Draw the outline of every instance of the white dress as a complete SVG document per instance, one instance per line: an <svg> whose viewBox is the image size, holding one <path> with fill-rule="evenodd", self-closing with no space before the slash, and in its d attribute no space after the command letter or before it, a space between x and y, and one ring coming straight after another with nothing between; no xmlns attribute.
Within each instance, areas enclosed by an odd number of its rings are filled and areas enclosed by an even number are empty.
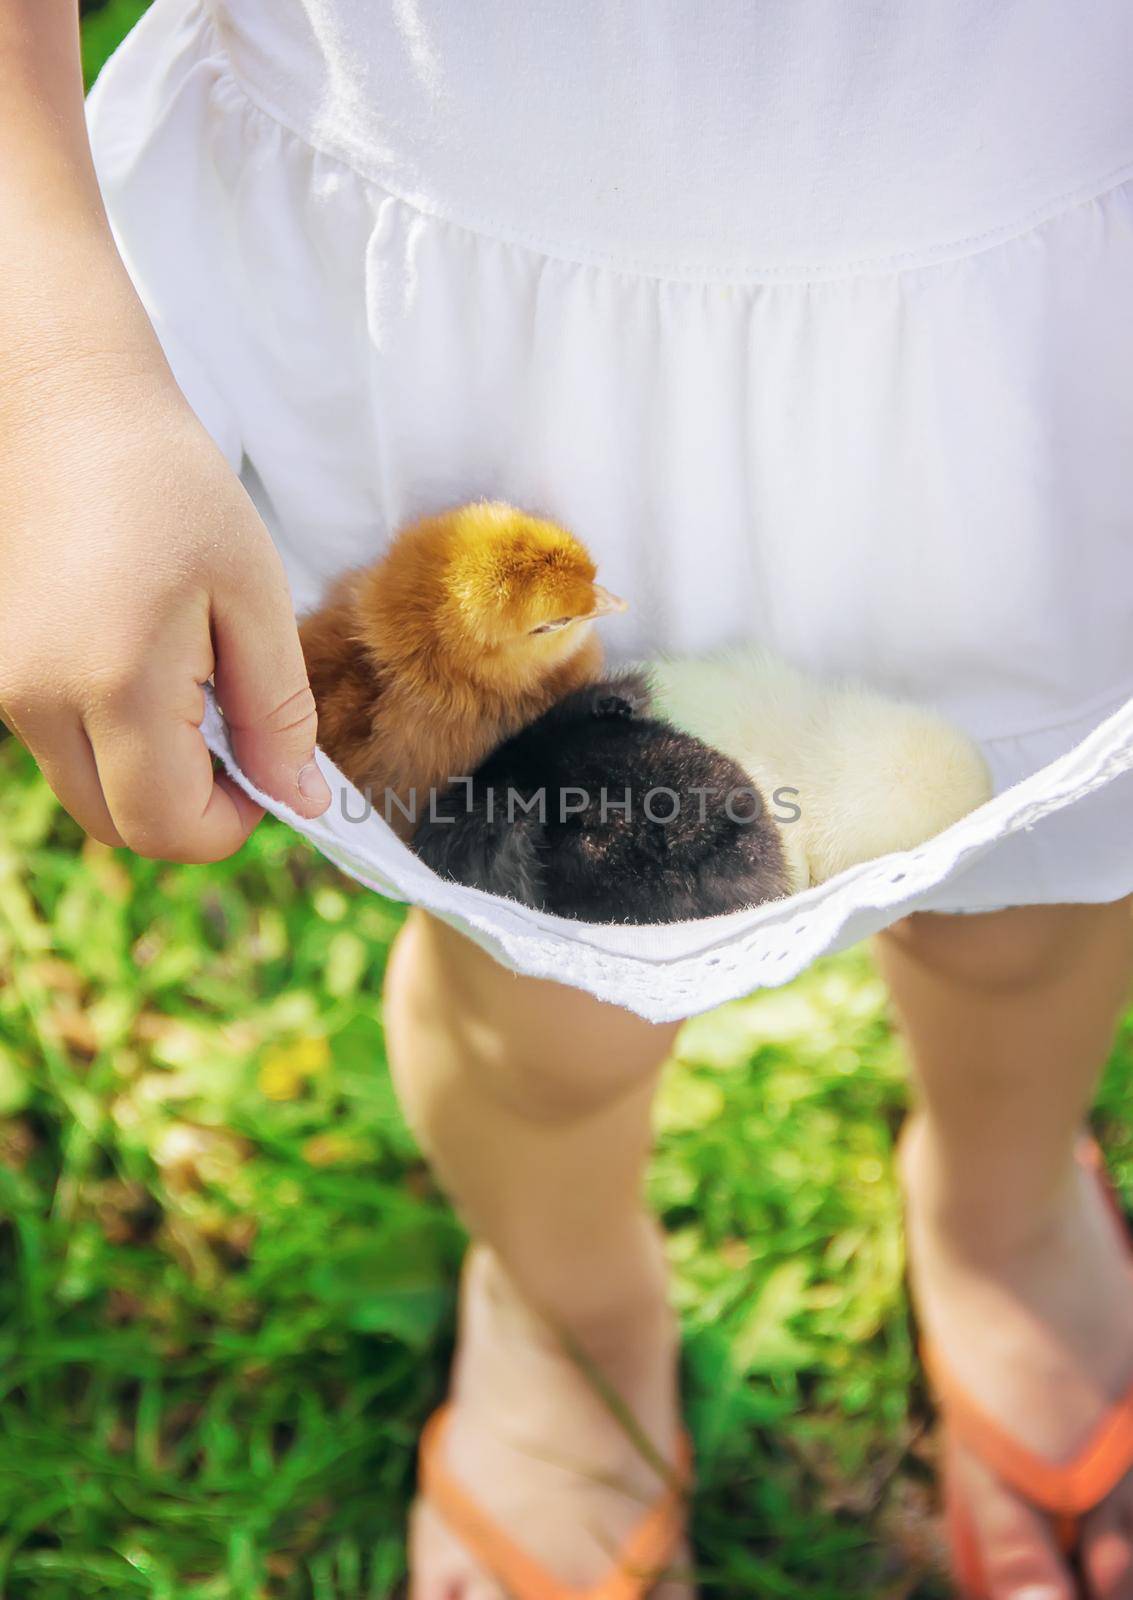
<svg viewBox="0 0 1133 1600"><path fill-rule="evenodd" d="M436 881L382 826L331 818L304 830L365 882L437 908L520 969L551 974L656 1016L680 1014L790 975L815 955L918 908L973 911L1011 904L1115 899L1133 888L1133 6L1107 0L490 0L157 0L95 86L89 111L97 167L121 248L189 399L255 493L284 554L299 609L311 606L332 574L372 557L403 520L477 495L512 500L570 525L594 550L603 580L632 603L603 633L615 659L757 641L817 673L849 674L937 707L980 740L1001 794L992 804L917 853L861 868L784 905L669 930L585 929Z"/></svg>

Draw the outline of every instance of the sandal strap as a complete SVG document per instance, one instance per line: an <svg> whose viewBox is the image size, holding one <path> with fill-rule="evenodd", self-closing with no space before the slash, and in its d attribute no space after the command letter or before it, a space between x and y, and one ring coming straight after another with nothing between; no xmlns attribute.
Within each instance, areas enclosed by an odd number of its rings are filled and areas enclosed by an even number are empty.
<svg viewBox="0 0 1133 1600"><path fill-rule="evenodd" d="M927 1339L922 1346L922 1359L952 1435L1019 1494L1054 1517L1077 1518L1091 1510L1109 1494L1133 1466L1133 1384L1106 1414L1081 1451L1066 1463L1051 1463L1024 1446L978 1404L946 1365L938 1350Z"/></svg>
<svg viewBox="0 0 1133 1600"><path fill-rule="evenodd" d="M946 1418L950 1433L1022 1496L1055 1518L1063 1545L1072 1544L1075 1522L1105 1499L1133 1466L1133 1383L1107 1412L1080 1452L1066 1463L1053 1463L1035 1454L1013 1437L974 1400L927 1337L921 1343L922 1361ZM1091 1136L1083 1134L1076 1149L1077 1162L1096 1177L1112 1221L1128 1245L1130 1239L1118 1196L1109 1178L1100 1148Z"/></svg>
<svg viewBox="0 0 1133 1600"><path fill-rule="evenodd" d="M505 1587L513 1600L643 1600L673 1556L684 1531L686 1503L691 1476L692 1452L688 1436L681 1436L674 1480L624 1542L608 1577L586 1590L563 1584L510 1538L453 1476L441 1459L451 1408L446 1404L432 1414L421 1435L419 1459L419 1485L421 1494L480 1563Z"/></svg>

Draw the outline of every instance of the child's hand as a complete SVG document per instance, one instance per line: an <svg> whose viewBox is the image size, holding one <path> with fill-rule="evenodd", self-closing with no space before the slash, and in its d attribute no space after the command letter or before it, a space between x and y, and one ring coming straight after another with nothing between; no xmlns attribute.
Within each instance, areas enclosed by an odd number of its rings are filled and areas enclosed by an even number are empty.
<svg viewBox="0 0 1133 1600"><path fill-rule="evenodd" d="M216 860L235 851L263 814L227 777L216 775L198 728L204 705L203 683L213 674L241 764L260 787L309 817L325 809L330 793L312 761L317 719L282 568L269 536L236 477L191 413L160 360L95 354L62 358L9 387L3 405L7 423L0 445L0 712L33 752L65 808L96 839L179 862Z"/></svg>
<svg viewBox="0 0 1133 1600"><path fill-rule="evenodd" d="M0 0L0 411L0 712L31 749L66 808L94 837L153 856L188 861L216 860L237 850L262 813L227 777L216 776L198 727L210 674L232 727L238 759L259 786L309 817L324 811L331 795L312 762L317 720L284 578L270 538L237 479L184 402L114 247L92 166L84 121L77 10L73 0Z"/></svg>

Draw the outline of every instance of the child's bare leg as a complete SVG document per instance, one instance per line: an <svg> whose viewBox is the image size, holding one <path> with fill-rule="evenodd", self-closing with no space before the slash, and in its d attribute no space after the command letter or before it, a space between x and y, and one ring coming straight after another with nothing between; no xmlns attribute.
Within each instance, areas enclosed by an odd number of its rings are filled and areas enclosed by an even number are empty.
<svg viewBox="0 0 1133 1600"><path fill-rule="evenodd" d="M548 1330L547 1319L563 1322L601 1369L666 1461L673 1461L679 1424L675 1377L676 1339L665 1296L665 1271L657 1235L641 1204L640 1182L649 1147L649 1109L657 1073L674 1034L556 983L517 978L440 922L415 912L396 944L387 985L385 1014L392 1069L402 1103L435 1169L479 1242L465 1273L460 1342L453 1383L454 1415L446 1446L450 1465L505 1527L564 1582L586 1586L609 1570L612 1551L662 1489L661 1479ZM489 1600L500 1594L426 1506L417 1510L412 1546L413 1600ZM688 1591L671 1579L654 1592L672 1600Z"/></svg>
<svg viewBox="0 0 1133 1600"><path fill-rule="evenodd" d="M879 954L908 1038L920 1092L920 1109L903 1151L913 1288L924 1324L975 1397L1025 1444L1057 1461L1074 1453L1133 1375L1133 1277L1094 1184L1075 1165L1073 1153L1133 973L1133 920L1129 900L1111 905L1028 908L975 917L913 916L881 937ZM966 1461L973 1507L996 1600L1067 1600L1078 1593L1043 1520L972 1459ZM1127 1479L1087 1524L1085 1563L1091 1598L1117 1600L1133 1597L1133 1482Z"/></svg>

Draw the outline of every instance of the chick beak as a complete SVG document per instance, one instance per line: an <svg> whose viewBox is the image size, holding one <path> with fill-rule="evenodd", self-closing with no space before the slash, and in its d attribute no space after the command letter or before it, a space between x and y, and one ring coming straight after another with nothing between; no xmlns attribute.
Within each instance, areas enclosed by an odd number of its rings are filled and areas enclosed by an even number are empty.
<svg viewBox="0 0 1133 1600"><path fill-rule="evenodd" d="M594 584L593 589L594 604L589 612L584 614L580 620L588 620L609 614L628 611L628 605L625 600L615 595L600 585Z"/></svg>

